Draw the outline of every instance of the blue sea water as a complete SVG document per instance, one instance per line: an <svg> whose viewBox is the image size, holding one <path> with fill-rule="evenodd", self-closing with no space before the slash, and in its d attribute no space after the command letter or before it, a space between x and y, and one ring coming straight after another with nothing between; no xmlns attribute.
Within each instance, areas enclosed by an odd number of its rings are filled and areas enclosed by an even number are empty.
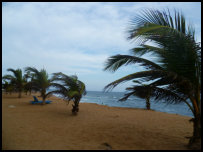
<svg viewBox="0 0 203 152"><path fill-rule="evenodd" d="M117 101L121 98L122 98L125 93L123 92L107 92L91 91L87 91L87 95L83 96L80 102L83 103L83 102L88 103L96 103L102 105L106 105L112 107L119 107L138 108L145 108L146 106L145 102L146 103L145 99L142 99L137 97L131 96L125 101ZM162 101L156 102L152 99L150 99L151 109L157 111L163 112L176 114L193 117L193 114L185 103L175 104L167 104L164 100Z"/></svg>

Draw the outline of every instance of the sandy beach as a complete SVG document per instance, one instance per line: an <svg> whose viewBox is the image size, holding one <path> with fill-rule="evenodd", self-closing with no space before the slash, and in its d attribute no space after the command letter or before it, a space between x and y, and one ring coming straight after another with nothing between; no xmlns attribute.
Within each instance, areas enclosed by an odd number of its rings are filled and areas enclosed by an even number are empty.
<svg viewBox="0 0 203 152"><path fill-rule="evenodd" d="M61 99L55 97L51 97L47 99L54 101L50 104L44 105L31 105L29 101L33 100L33 96L25 95L21 98L17 98L17 94L8 95L2 94L2 149L5 150L100 150L104 149L121 150L185 150L188 140L185 136L192 136L192 123L189 122L190 117L149 110L112 107L90 103L80 103L78 116L73 116L71 112L72 106L72 102L68 105ZM38 99L42 100L39 96Z"/></svg>

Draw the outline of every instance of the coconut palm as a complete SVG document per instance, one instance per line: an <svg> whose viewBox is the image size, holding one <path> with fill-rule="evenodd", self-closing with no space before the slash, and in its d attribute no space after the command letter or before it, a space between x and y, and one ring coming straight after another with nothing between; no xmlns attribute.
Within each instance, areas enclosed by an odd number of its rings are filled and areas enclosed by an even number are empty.
<svg viewBox="0 0 203 152"><path fill-rule="evenodd" d="M71 101L73 101L74 104L72 106L72 113L76 115L79 110L79 103L83 95L86 95L86 90L85 85L82 81L78 80L78 77L76 76L69 76L64 74L60 72L58 73L53 73L53 75L52 80L58 83L54 83L52 86L56 88L56 90L50 92L49 94L51 94L55 93L60 94L63 99L69 103Z"/></svg>
<svg viewBox="0 0 203 152"><path fill-rule="evenodd" d="M24 87L26 94L26 96L28 91L29 91L29 95L31 95L32 89L33 91L32 82L34 78L34 73L32 73L29 71L27 71L24 76L25 77L26 83Z"/></svg>
<svg viewBox="0 0 203 152"><path fill-rule="evenodd" d="M126 90L129 92L125 93L123 98L119 99L119 101L125 101L131 96L137 96L146 100L146 109L150 110L150 97L154 97L155 101L166 100L168 104L173 103L185 102L191 108L192 108L190 104L183 98L172 92L165 89L154 86L150 84L149 85L143 84L138 81L140 85L134 85L131 87L126 88ZM137 83L137 81L132 81L135 82Z"/></svg>
<svg viewBox="0 0 203 152"><path fill-rule="evenodd" d="M30 87L31 86L33 90L39 91L41 94L42 99L43 101L42 103L44 106L45 102L45 101L48 95L47 89L52 85L52 81L48 78L48 74L45 69L41 69L39 72L36 68L32 67L26 67L25 70L25 72L30 72L30 75L32 75L32 80L28 83Z"/></svg>
<svg viewBox="0 0 203 152"><path fill-rule="evenodd" d="M28 73L24 74L24 78L26 83L25 82L24 90L27 96L27 92L31 90L31 88L29 84L30 84L28 79L30 78L30 72L26 72Z"/></svg>
<svg viewBox="0 0 203 152"><path fill-rule="evenodd" d="M124 93L124 97L118 100L121 101L125 101L131 96L137 96L146 100L146 109L148 110L152 109L150 107L150 96L152 96L152 87L149 85L143 85L141 82L133 80L135 81L132 82L140 84L139 86L135 85L131 87L126 88L126 91L128 91L125 95Z"/></svg>
<svg viewBox="0 0 203 152"><path fill-rule="evenodd" d="M147 69L145 71L137 72L126 76L107 85L103 90L108 90L112 89L121 83L135 79L140 79L144 82L147 82L151 87L155 88L156 96L157 100L165 98L168 102L173 103L185 102L188 106L194 115L193 122L193 135L190 139L189 146L190 147L200 144L201 138L201 102L200 98L201 82L201 49L199 44L195 40L194 29L186 23L185 17L180 13L175 10L173 18L170 14L170 11L147 10L142 10L141 14L132 19L128 32L129 36L128 39L134 41L139 42L140 47L137 47L130 50L131 55L117 55L109 57L106 63L105 70L115 71L124 65L139 63L139 64ZM159 60L150 60L142 57L147 53L151 53L151 56L155 57ZM147 44L150 40L154 45ZM150 84L149 80L154 80Z"/></svg>
<svg viewBox="0 0 203 152"><path fill-rule="evenodd" d="M19 93L18 97L21 98L21 94L23 90L23 88L25 84L25 80L23 76L22 71L21 69L17 69L15 70L11 68L7 69L7 71L9 71L13 73L13 75L5 75L1 78L4 80L9 80L10 82L10 87L11 85L13 89L19 92Z"/></svg>
<svg viewBox="0 0 203 152"><path fill-rule="evenodd" d="M13 85L11 84L7 81L3 80L4 82L2 84L2 89L6 92L4 93L8 94L8 91L11 95L12 91L14 91Z"/></svg>

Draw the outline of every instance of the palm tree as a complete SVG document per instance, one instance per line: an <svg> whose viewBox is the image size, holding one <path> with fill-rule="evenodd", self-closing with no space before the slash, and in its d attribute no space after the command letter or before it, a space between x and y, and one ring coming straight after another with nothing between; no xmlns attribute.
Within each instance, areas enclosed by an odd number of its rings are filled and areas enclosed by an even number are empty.
<svg viewBox="0 0 203 152"><path fill-rule="evenodd" d="M147 10L142 10L141 15L137 15L131 22L128 33L129 35L128 39L130 40L139 42L140 47L134 48L130 50L131 55L118 55L112 56L108 59L104 70L116 71L119 68L124 65L139 63L139 64L147 69L145 71L137 72L126 76L107 85L103 90L108 90L112 89L121 83L134 79L140 79L144 82L148 82L151 87L156 88L155 95L157 100L165 98L168 102L173 103L185 102L188 106L194 115L193 122L193 135L189 141L189 147L200 146L201 136L201 105L200 101L201 79L201 49L199 43L195 42L194 30L191 26L187 26L185 18L182 14L176 11L174 13L174 18L170 15L170 11ZM155 61L146 59L141 56L147 53L151 53L151 55L159 59ZM150 40L155 45L146 45ZM149 80L154 80L150 84Z"/></svg>
<svg viewBox="0 0 203 152"><path fill-rule="evenodd" d="M28 73L24 74L24 78L26 83L25 82L24 90L27 96L27 92L31 90L29 89L31 89L29 84L28 81L28 80L30 76L30 72L26 72Z"/></svg>
<svg viewBox="0 0 203 152"><path fill-rule="evenodd" d="M191 108L192 108L190 104L186 101L185 100L185 99L181 97L176 94L172 93L172 92L165 89L154 86L150 84L149 85L145 84L140 83L142 82L136 81L135 80L133 81L141 85L134 85L131 87L126 88L127 92L128 91L124 96L123 98L119 99L119 101L126 101L129 97L133 95L133 96L137 96L146 100L146 109L150 110L150 97L154 97L155 101L163 100L163 99L169 103L174 103L185 102Z"/></svg>
<svg viewBox="0 0 203 152"><path fill-rule="evenodd" d="M132 82L137 83L142 85L136 86L138 85L135 85L131 87L126 88L127 92L128 91L125 95L124 93L124 97L118 100L121 101L125 101L131 96L137 96L146 100L146 109L148 110L152 109L150 107L150 96L152 96L152 90L153 88L149 85L142 84L141 82L133 80L135 81Z"/></svg>
<svg viewBox="0 0 203 152"><path fill-rule="evenodd" d="M13 85L11 84L7 81L3 80L5 82L3 83L2 84L2 89L4 89L5 93L8 94L8 91L11 95L12 91L14 91Z"/></svg>
<svg viewBox="0 0 203 152"><path fill-rule="evenodd" d="M57 89L48 93L51 94L56 93L61 95L64 100L70 102L68 101L72 101L75 103L72 106L72 114L76 115L79 110L79 103L83 95L86 95L86 89L85 85L82 81L78 80L78 77L76 76L69 76L64 74L60 72L58 73L53 73L53 75L52 80L59 83L53 83L53 85L51 85Z"/></svg>
<svg viewBox="0 0 203 152"><path fill-rule="evenodd" d="M31 95L32 89L33 91L32 82L34 78L34 74L29 71L27 71L24 76L26 81L26 83L24 87L24 88L26 92L26 96L28 91L29 91L29 95Z"/></svg>
<svg viewBox="0 0 203 152"><path fill-rule="evenodd" d="M2 79L5 80L9 80L10 82L10 84L13 88L14 89L18 91L19 93L18 98L21 98L21 94L25 83L25 81L22 74L22 70L21 69L17 69L15 70L11 68L7 69L7 71L9 71L13 73L13 75L4 75Z"/></svg>
<svg viewBox="0 0 203 152"><path fill-rule="evenodd" d="M32 89L40 92L41 93L42 101L43 99L42 105L46 104L45 103L45 99L47 98L48 94L47 89L52 85L52 81L48 78L48 74L45 69L43 69L39 71L36 68L32 67L26 67L25 70L25 72L30 72L30 75L32 75L32 77L31 81L27 84L32 87Z"/></svg>

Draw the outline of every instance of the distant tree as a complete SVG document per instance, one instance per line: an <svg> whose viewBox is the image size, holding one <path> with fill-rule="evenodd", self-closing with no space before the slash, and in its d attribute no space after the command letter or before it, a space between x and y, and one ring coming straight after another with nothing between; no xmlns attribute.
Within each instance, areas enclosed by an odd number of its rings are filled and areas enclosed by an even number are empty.
<svg viewBox="0 0 203 152"><path fill-rule="evenodd" d="M45 69L43 69L39 71L36 68L32 67L26 67L25 70L25 72L29 72L32 77L31 81L26 84L30 86L31 86L32 89L40 92L41 94L42 99L43 101L42 103L44 106L45 102L45 101L48 95L47 89L52 86L52 81L48 78L48 74Z"/></svg>
<svg viewBox="0 0 203 152"><path fill-rule="evenodd" d="M4 90L7 95L8 93L11 94L14 90L13 85L11 84L7 81L3 80L4 82L3 81L2 86L3 92Z"/></svg>
<svg viewBox="0 0 203 152"><path fill-rule="evenodd" d="M22 93L25 82L24 78L23 77L22 71L21 69L17 69L15 70L10 68L6 70L9 71L13 73L13 75L5 75L1 78L4 80L9 80L10 82L10 87L14 89L11 90L17 90L19 93L18 97L21 98L21 93Z"/></svg>
<svg viewBox="0 0 203 152"><path fill-rule="evenodd" d="M34 74L29 71L27 71L24 76L25 77L26 83L24 87L26 94L26 96L28 91L29 93L30 96L33 89L34 91L34 88L32 86L32 82L34 78Z"/></svg>
<svg viewBox="0 0 203 152"><path fill-rule="evenodd" d="M134 83L138 83L142 85L138 85L140 86L135 85L131 87L126 88L126 92L127 91L129 92L125 94L123 98L119 99L119 101L125 101L131 96L137 96L141 98L146 100L146 109L148 110L152 109L150 107L150 96L152 96L152 90L153 88L149 85L144 85L142 84L138 81L133 81Z"/></svg>
<svg viewBox="0 0 203 152"><path fill-rule="evenodd" d="M27 92L28 92L30 88L28 84L28 80L30 76L30 72L26 72L28 73L24 74L25 83L24 90L27 96Z"/></svg>
<svg viewBox="0 0 203 152"><path fill-rule="evenodd" d="M50 94L56 93L61 95L63 99L69 102L69 101L73 101L74 104L72 106L72 113L76 115L79 110L79 103L83 95L86 95L86 89L85 85L82 81L78 80L78 77L76 76L69 76L64 74L60 72L61 73L54 73L52 79L53 81L58 82L51 85L53 86L57 89L55 90L50 92Z"/></svg>

